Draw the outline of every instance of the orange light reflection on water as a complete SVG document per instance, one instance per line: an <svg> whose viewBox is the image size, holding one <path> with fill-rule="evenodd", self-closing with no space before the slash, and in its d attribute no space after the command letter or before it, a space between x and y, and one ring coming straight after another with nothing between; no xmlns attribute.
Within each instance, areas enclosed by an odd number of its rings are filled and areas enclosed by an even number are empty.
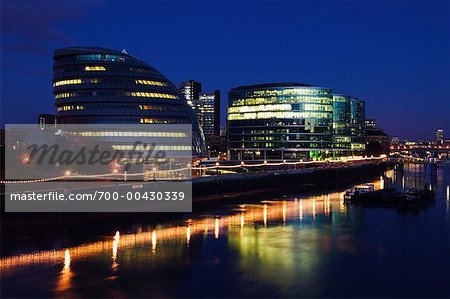
<svg viewBox="0 0 450 299"><path fill-rule="evenodd" d="M118 265L117 260L119 250L146 243L151 245L152 252L156 251L156 242L173 239L184 239L188 246L192 236L201 233L208 234L208 226L214 226L214 237L218 240L221 227L237 227L243 229L245 223L269 225L269 223L286 222L291 219L298 219L303 220L308 217L313 221L318 214L329 215L334 212L339 213L345 213L345 207L342 202L345 192L337 192L324 195L289 201L272 201L263 204L262 209L260 204L245 205L245 209L236 214L220 217L214 217L190 220L188 227L184 225L158 228L150 232L141 232L134 234L120 234L118 231L112 239L89 243L64 249L43 251L1 258L0 263L0 269L5 269L42 263L64 263L64 271L70 272L70 263L80 259L104 252L112 252L112 269L116 269ZM379 180L375 185L375 189L379 189Z"/></svg>

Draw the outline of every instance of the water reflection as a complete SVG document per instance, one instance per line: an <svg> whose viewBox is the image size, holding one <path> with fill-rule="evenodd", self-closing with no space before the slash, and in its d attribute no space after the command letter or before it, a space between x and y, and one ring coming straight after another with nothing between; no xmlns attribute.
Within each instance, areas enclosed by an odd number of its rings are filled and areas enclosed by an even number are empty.
<svg viewBox="0 0 450 299"><path fill-rule="evenodd" d="M117 231L113 239L112 252L112 260L113 260L111 268L116 271L119 265L117 262L117 258L118 246L120 239L120 233Z"/></svg>
<svg viewBox="0 0 450 299"><path fill-rule="evenodd" d="M202 218L200 214L188 221L174 225L151 227L139 226L134 234L116 233L112 238L59 250L44 251L2 258L1 265L2 274L13 276L15 268L49 264L54 264L57 270L55 293L66 293L84 287L74 284L72 266L90 263L88 269L97 265L104 270L97 279L102 281L112 273L119 278L124 272L131 277L146 277L155 273L163 277L159 282L161 288L170 280L165 272L181 271L180 276L189 281L181 285L200 287L197 280L202 275L211 268L211 275L222 272L230 280L230 275L240 283L253 282L275 289L270 296L300 296L313 297L322 294L325 284L331 288L335 282L325 279L336 267L344 270L351 266L346 264L353 259L364 257L369 269L377 268L379 263L384 264L382 257L396 250L396 246L388 246L384 236L399 227L407 230L394 233L395 245L399 243L398 236L410 236L411 218L406 218L408 226L398 226L403 218L397 218L394 211L371 212L359 207L348 207L343 204L344 191L321 195L275 199L254 204L242 204L218 216ZM435 181L434 170L414 166L388 171L373 182L375 190L394 186L421 187L428 182L438 193L436 219L445 218L447 227L450 201L449 175ZM256 296L265 296L261 289L246 290ZM417 241L412 239L407 249L414 252ZM360 271L358 262L352 272ZM396 265L402 254L391 263ZM332 277L341 282L339 274ZM429 233L420 235L421 241ZM188 266L194 268L181 272ZM232 270L223 265L233 265ZM84 276L92 275L85 270ZM380 218L373 217L380 212ZM387 230L377 231L385 226ZM406 268L411 261L405 261ZM224 285L231 283L225 279ZM225 297L229 293L219 293ZM146 293L138 293L144 297Z"/></svg>
<svg viewBox="0 0 450 299"><path fill-rule="evenodd" d="M219 218L215 218L214 234L216 239L220 238L219 237Z"/></svg>
<svg viewBox="0 0 450 299"><path fill-rule="evenodd" d="M220 236L220 230L225 227L229 228L234 227L244 228L245 221L255 224L262 223L267 227L271 222L275 223L279 221L284 224L297 215L301 218L309 216L315 218L318 213L328 215L335 211L341 213L341 203L344 192L338 192L325 195L315 196L309 198L299 199L297 204L295 200L273 201L264 204L262 210L259 204L247 205L242 205L243 209L241 213L226 216L193 220L186 226L163 227L158 229L153 230L150 234L141 228L139 233L121 235L118 231L114 236L112 242L106 240L85 244L67 249L45 251L2 258L0 267L5 268L20 266L26 266L31 264L48 263L66 259L68 250L70 249L72 262L79 259L91 256L108 250L112 251L113 269L118 268L118 252L119 244L122 249L132 247L138 245L147 243L151 244L152 251L156 251L157 239L157 234L159 241L171 239L184 238L188 245L193 234L197 234L203 231L208 233L208 227L213 220L214 232L214 236L217 240Z"/></svg>
<svg viewBox="0 0 450 299"><path fill-rule="evenodd" d="M65 292L70 289L71 285L71 281L73 274L72 274L70 266L71 262L70 252L67 248L65 251L64 258L64 265L59 277L58 282L57 280L56 291L57 293L61 293Z"/></svg>
<svg viewBox="0 0 450 299"><path fill-rule="evenodd" d="M186 229L186 241L189 246L189 244L191 236L191 230L189 224Z"/></svg>
<svg viewBox="0 0 450 299"><path fill-rule="evenodd" d="M152 251L154 254L156 251L157 239L156 235L156 231L154 230L152 233L151 239Z"/></svg>

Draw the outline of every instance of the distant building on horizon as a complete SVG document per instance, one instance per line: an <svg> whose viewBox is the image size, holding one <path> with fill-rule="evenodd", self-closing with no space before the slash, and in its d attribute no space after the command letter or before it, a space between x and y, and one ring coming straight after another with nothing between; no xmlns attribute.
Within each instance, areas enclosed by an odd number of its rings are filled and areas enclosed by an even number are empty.
<svg viewBox="0 0 450 299"><path fill-rule="evenodd" d="M366 154L371 155L385 154L389 152L391 144L398 144L399 142L398 136L391 139L389 135L381 128L377 126L375 119L366 119L365 124L366 124L365 133L366 150Z"/></svg>
<svg viewBox="0 0 450 299"><path fill-rule="evenodd" d="M367 119L366 118L365 123L366 128L373 128L377 127L377 124L375 119Z"/></svg>
<svg viewBox="0 0 450 299"><path fill-rule="evenodd" d="M182 82L180 83L179 88L180 93L184 96L186 100L190 107L192 107L198 118L200 123L200 125L202 121L199 116L201 109L201 104L200 99L199 97L202 90L202 86L200 82L197 82L193 80L187 80L189 81Z"/></svg>
<svg viewBox="0 0 450 299"><path fill-rule="evenodd" d="M364 101L349 96L333 95L332 89L312 86L307 84L290 83L273 83L242 86L231 89L229 93L227 127L228 156L232 160L298 160L303 159L322 160L327 158L362 154L365 146L364 135L365 106Z"/></svg>
<svg viewBox="0 0 450 299"><path fill-rule="evenodd" d="M210 156L216 156L222 146L220 143L220 90L216 90L212 93L208 93L202 92L202 83L192 80L188 80L180 84L179 89L180 93L185 97L188 104L190 105L197 116L201 127L205 136L208 151Z"/></svg>
<svg viewBox="0 0 450 299"><path fill-rule="evenodd" d="M57 115L53 114L39 114L38 121L38 122L40 129L44 129L48 127L56 127L58 122L57 121Z"/></svg>
<svg viewBox="0 0 450 299"><path fill-rule="evenodd" d="M445 139L444 136L444 130L442 129L438 129L436 132L436 141L438 145L440 145L444 144Z"/></svg>
<svg viewBox="0 0 450 299"><path fill-rule="evenodd" d="M205 137L212 135L220 136L220 90L216 90L212 93L200 93L199 97L200 105L200 110L199 119L204 131Z"/></svg>

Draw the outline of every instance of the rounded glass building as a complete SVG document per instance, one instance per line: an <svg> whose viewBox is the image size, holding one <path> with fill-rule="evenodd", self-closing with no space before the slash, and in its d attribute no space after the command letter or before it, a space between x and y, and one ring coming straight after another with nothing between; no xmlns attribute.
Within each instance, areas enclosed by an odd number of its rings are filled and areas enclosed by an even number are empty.
<svg viewBox="0 0 450 299"><path fill-rule="evenodd" d="M83 47L72 47L55 50L54 54L53 77L53 92L58 113L58 122L65 124L139 124L143 125L150 124L191 124L193 135L193 153L199 156L204 156L206 152L204 137L195 115L186 101L179 93L177 89L165 76L149 65L123 51L122 52L103 48Z"/></svg>
<svg viewBox="0 0 450 299"><path fill-rule="evenodd" d="M228 134L229 156L231 160L261 160L324 159L332 148L333 138L333 97L332 90L328 88L314 87L306 84L294 83L273 83L266 84L243 86L232 89L229 93L228 118Z"/></svg>

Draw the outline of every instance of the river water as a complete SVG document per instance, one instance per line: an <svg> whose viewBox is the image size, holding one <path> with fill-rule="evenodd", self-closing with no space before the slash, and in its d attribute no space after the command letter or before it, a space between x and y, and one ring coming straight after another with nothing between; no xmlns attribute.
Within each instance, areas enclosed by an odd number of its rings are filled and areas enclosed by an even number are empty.
<svg viewBox="0 0 450 299"><path fill-rule="evenodd" d="M387 172L372 182L377 189L394 185L398 187L422 187L428 182L437 193L435 203L418 211L401 211L394 209L347 206L342 203L345 190L324 194L310 195L300 194L262 199L255 203L234 204L220 209L194 213L189 221L134 226L127 231L121 231L111 236L65 248L58 248L3 258L1 268L2 297L188 297L446 297L450 296L450 167L435 168L421 165L406 165Z"/></svg>

